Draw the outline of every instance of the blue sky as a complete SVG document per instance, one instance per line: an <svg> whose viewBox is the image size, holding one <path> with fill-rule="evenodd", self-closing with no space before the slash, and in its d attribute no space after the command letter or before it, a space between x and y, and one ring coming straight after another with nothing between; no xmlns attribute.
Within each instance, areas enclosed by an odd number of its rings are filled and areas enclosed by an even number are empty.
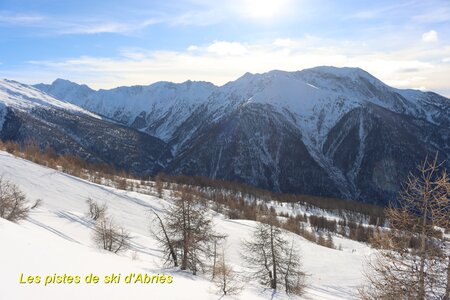
<svg viewBox="0 0 450 300"><path fill-rule="evenodd" d="M142 0L115 1L13 0L0 0L0 76L28 83L50 82L59 77L90 85L95 88L107 88L123 85L146 84L161 80L180 82L190 79L210 81L219 85L236 78L246 72L264 72L274 69L293 71L320 65L347 66L361 67L391 85L400 88L417 88L436 91L450 97L450 0L361 1L297 0L230 0L222 2L203 0L156 1Z"/></svg>

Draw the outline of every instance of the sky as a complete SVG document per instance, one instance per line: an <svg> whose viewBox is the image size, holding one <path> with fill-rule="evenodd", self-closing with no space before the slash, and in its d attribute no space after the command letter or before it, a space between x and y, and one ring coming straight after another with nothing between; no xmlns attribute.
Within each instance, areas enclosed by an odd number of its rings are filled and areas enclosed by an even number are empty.
<svg viewBox="0 0 450 300"><path fill-rule="evenodd" d="M43 82L48 84L58 77L89 85L93 88L110 88L125 85L144 85L159 81L182 82L188 80L204 80L220 85L237 78L247 72L260 73L276 69L294 71L316 66L360 67L390 85L399 88L410 88L435 91L450 98L450 0L380 0L376 1L354 0L232 0L222 1L200 0L130 0L124 1L106 0L0 0L0 77L31 84Z"/></svg>

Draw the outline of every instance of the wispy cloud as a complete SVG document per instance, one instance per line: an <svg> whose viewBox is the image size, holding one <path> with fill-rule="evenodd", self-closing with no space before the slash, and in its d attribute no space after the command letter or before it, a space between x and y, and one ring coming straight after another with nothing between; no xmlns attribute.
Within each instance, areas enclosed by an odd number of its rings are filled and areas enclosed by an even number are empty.
<svg viewBox="0 0 450 300"><path fill-rule="evenodd" d="M285 18L294 11L300 1L288 0L231 0L223 2L200 0L186 0L189 8L174 6L173 11L159 11L135 12L125 16L118 13L109 16L87 15L82 16L66 14L54 15L33 13L23 14L0 11L0 26L11 26L29 28L36 28L40 30L39 35L52 34L85 34L108 33L130 34L139 31L156 24L165 24L171 26L207 26L228 21L245 20L270 22L277 18Z"/></svg>
<svg viewBox="0 0 450 300"><path fill-rule="evenodd" d="M175 16L166 16L161 22L166 23L172 26L207 26L220 23L226 20L227 15L217 10L213 9L202 9L198 10L190 10L179 14Z"/></svg>
<svg viewBox="0 0 450 300"><path fill-rule="evenodd" d="M375 6L372 8L358 11L355 13L350 15L350 18L363 19L371 19L385 17L393 13L397 13L399 11L405 10L405 8L409 8L417 6L418 2L416 1L405 1L394 4L382 5Z"/></svg>
<svg viewBox="0 0 450 300"><path fill-rule="evenodd" d="M57 34L86 34L109 33L121 33L123 34L132 33L158 23L162 21L155 19L147 19L142 21L136 22L116 22L104 20L84 20L77 22L64 22L58 21L54 23L54 26L52 26L52 31Z"/></svg>
<svg viewBox="0 0 450 300"><path fill-rule="evenodd" d="M52 34L50 35L81 34L112 33L132 33L158 23L165 22L165 20L152 17L142 18L139 20L120 20L120 18L104 17L103 18L97 17L60 16L53 16L34 13L26 14L14 14L7 12L0 12L0 26L18 27L39 29L39 35Z"/></svg>
<svg viewBox="0 0 450 300"><path fill-rule="evenodd" d="M408 1L399 1L394 4L376 5L372 8L358 11L350 15L350 18L365 20L378 19L383 19L392 18L396 23L400 23L403 21L407 21L411 26L411 23L440 23L450 21L450 2L446 0L429 0L425 1L417 0L410 0Z"/></svg>
<svg viewBox="0 0 450 300"><path fill-rule="evenodd" d="M44 21L45 21L46 17L42 15L36 14L21 14L13 13L2 11L0 11L0 24L21 25L31 25L40 23Z"/></svg>
<svg viewBox="0 0 450 300"><path fill-rule="evenodd" d="M248 54L248 50L246 46L242 44L237 42L217 41L207 47L206 50L211 53L220 56L241 56L247 54ZM198 46L197 49L201 49Z"/></svg>
<svg viewBox="0 0 450 300"><path fill-rule="evenodd" d="M431 8L425 11L413 16L412 18L414 21L426 23L434 23L450 21L450 1L449 3L448 1L443 3L436 8L436 7Z"/></svg>

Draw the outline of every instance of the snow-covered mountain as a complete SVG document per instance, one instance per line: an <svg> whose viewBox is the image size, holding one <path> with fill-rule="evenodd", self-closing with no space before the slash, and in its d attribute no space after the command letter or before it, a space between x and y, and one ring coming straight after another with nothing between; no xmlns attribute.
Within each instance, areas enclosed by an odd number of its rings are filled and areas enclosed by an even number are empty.
<svg viewBox="0 0 450 300"><path fill-rule="evenodd" d="M78 106L58 100L44 93L39 90L17 82L5 79L0 79L0 130L5 120L7 107L11 109L15 109L20 111L27 112L31 111L36 108L54 108L89 115L95 118L99 118L98 116L83 109Z"/></svg>
<svg viewBox="0 0 450 300"><path fill-rule="evenodd" d="M0 139L5 140L11 140L22 143L32 140L36 141L41 147L51 146L58 153L70 153L81 157L89 161L99 163L107 163L115 166L120 169L125 169L144 174L153 174L166 166L171 157L170 149L163 141L125 126L114 123L75 105L55 99L35 88L12 81L6 80L0 80Z"/></svg>
<svg viewBox="0 0 450 300"><path fill-rule="evenodd" d="M149 86L143 86L121 87L110 90L103 90L95 91L84 85L79 85L66 80L58 79L50 85L40 84L34 86L45 92L63 100L85 108L129 126L146 132L167 141L174 135L174 131L184 123L194 110L207 102L208 98L217 87L210 83L188 81L182 84L176 84L168 82L159 82Z"/></svg>
<svg viewBox="0 0 450 300"><path fill-rule="evenodd" d="M200 175L230 180L236 180L277 191L346 197L376 202L385 202L395 196L406 175L428 154L433 155L438 151L443 159L450 159L450 100L435 93L396 89L386 85L368 73L358 68L317 67L296 72L273 71L262 74L247 74L221 87L203 82L187 82L180 84L161 82L146 86L122 87L110 90L95 91L71 82L59 80L50 85L41 84L36 87L55 97L162 139L171 146L173 158L166 168L168 172Z"/></svg>

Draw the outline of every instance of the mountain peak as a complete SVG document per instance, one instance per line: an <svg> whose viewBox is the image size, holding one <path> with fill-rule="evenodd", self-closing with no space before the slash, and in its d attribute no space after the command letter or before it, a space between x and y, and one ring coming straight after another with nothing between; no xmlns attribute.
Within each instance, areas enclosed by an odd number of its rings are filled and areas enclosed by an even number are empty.
<svg viewBox="0 0 450 300"><path fill-rule="evenodd" d="M237 79L226 84L227 85L237 86L245 85L252 83L262 84L261 81L268 83L274 80L285 80L300 79L306 83L308 83L314 79L318 80L323 79L325 80L334 78L349 79L352 81L358 81L359 78L364 78L372 82L382 82L361 68L355 67L343 67L323 66L319 66L299 71L292 71L292 72L280 70L273 70L262 73L253 73L247 72Z"/></svg>
<svg viewBox="0 0 450 300"><path fill-rule="evenodd" d="M217 87L213 83L206 81L188 80L181 83L181 85L184 85L189 87L193 86L210 87Z"/></svg>
<svg viewBox="0 0 450 300"><path fill-rule="evenodd" d="M295 72L290 72L286 71L278 70L275 69L267 72L259 73L253 73L247 72L237 79L234 81L248 81L257 78L268 78L278 76L284 76Z"/></svg>
<svg viewBox="0 0 450 300"><path fill-rule="evenodd" d="M312 73L328 75L332 75L336 77L349 78L353 79L364 78L379 81L378 79L366 71L358 67L345 67L323 66L319 66L299 71L301 73Z"/></svg>
<svg viewBox="0 0 450 300"><path fill-rule="evenodd" d="M94 91L90 87L85 84L79 84L75 82L66 79L56 78L58 79L54 80L50 86L64 88L81 88L85 90Z"/></svg>
<svg viewBox="0 0 450 300"><path fill-rule="evenodd" d="M52 84L73 84L80 85L76 83L66 79L58 78L55 80L54 80Z"/></svg>

